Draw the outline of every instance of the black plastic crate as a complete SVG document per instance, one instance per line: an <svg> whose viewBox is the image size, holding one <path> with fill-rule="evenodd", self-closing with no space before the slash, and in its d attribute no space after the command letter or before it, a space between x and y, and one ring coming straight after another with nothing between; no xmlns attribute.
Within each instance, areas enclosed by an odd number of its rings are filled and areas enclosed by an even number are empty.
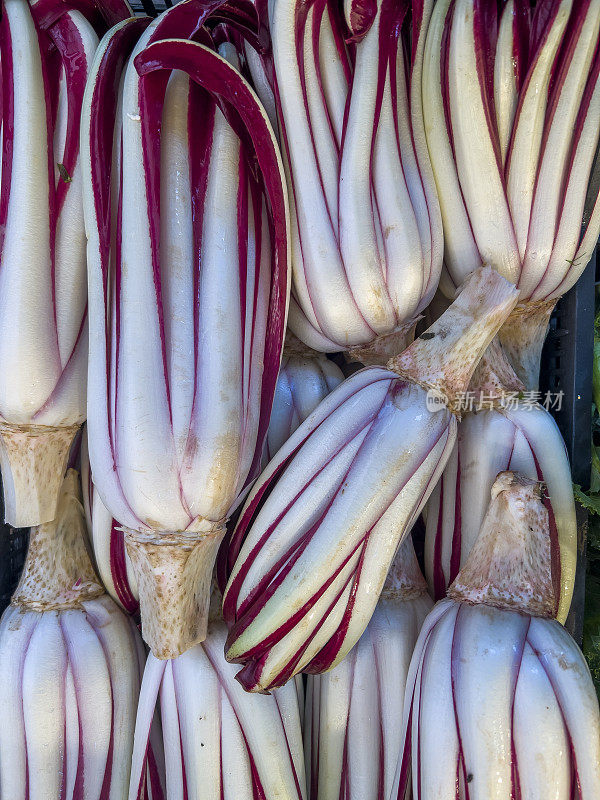
<svg viewBox="0 0 600 800"><path fill-rule="evenodd" d="M543 395L548 391L555 396L562 391L562 400L560 408L551 409L565 442L571 465L573 481L585 490L589 488L591 468L591 438L592 382L594 331L594 302L597 255L595 254L575 287L560 300L551 318L550 329L543 349L540 379L540 389ZM579 643L582 637L585 595L587 512L577 505L578 539L578 558L575 589L567 627Z"/></svg>
<svg viewBox="0 0 600 800"><path fill-rule="evenodd" d="M28 542L28 530L15 530L3 524L0 528L0 613L5 609L16 586L25 558Z"/></svg>

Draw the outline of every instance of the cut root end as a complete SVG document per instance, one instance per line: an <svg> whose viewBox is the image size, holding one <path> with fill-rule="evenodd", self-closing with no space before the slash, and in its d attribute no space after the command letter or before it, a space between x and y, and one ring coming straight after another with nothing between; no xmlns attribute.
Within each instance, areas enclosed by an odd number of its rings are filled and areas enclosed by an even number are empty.
<svg viewBox="0 0 600 800"><path fill-rule="evenodd" d="M537 391L538 387L542 348L545 340L551 315L557 300L553 300L519 305L515 308L500 330L499 338L503 348L517 375L528 391Z"/></svg>
<svg viewBox="0 0 600 800"><path fill-rule="evenodd" d="M542 501L542 485L518 473L504 472L498 475L491 492L491 500L478 537L464 565L448 591L448 596L455 600L487 605L540 617L552 618L555 614L556 602L552 578L550 533L548 512Z"/></svg>
<svg viewBox="0 0 600 800"><path fill-rule="evenodd" d="M66 469L70 447L79 428L79 424L62 428L33 425L12 425L8 423L0 423L0 468L2 473L6 523L16 528L29 527L53 521L56 515L60 490Z"/></svg>
<svg viewBox="0 0 600 800"><path fill-rule="evenodd" d="M86 545L86 528L78 473L74 469L69 469L62 485L55 519L51 522L36 526L31 530L27 558L17 587L10 602L14 605L38 612L79 608L87 601L104 595L105 591L97 579Z"/></svg>
<svg viewBox="0 0 600 800"><path fill-rule="evenodd" d="M163 660L177 657L206 638L210 603L212 573L219 546L225 533L225 524L217 523L206 532L199 533L179 532L149 532L125 531L125 543L138 583L142 624L142 635L155 657Z"/></svg>
<svg viewBox="0 0 600 800"><path fill-rule="evenodd" d="M387 367L398 375L442 396L451 412L460 413L461 403L477 364L501 327L515 307L518 297L517 289L491 267L483 265L467 278L459 295L437 321L400 355L389 360Z"/></svg>
<svg viewBox="0 0 600 800"><path fill-rule="evenodd" d="M349 362L359 362L367 366L384 366L392 358L403 352L414 340L416 326L420 318L419 317L392 333L378 337L372 342L367 345L352 348L344 355Z"/></svg>

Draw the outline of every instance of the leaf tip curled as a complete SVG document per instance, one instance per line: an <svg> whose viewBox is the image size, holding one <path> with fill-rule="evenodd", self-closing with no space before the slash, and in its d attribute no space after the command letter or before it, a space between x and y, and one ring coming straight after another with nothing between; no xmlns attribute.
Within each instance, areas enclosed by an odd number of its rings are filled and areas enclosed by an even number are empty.
<svg viewBox="0 0 600 800"><path fill-rule="evenodd" d="M344 0L344 13L346 21L351 37L351 41L356 42L365 37L370 29L377 15L378 7L376 0Z"/></svg>
<svg viewBox="0 0 600 800"><path fill-rule="evenodd" d="M257 665L253 661L249 661L234 677L246 692L254 694L271 695L271 690L276 686L270 686L269 689L262 686L259 678L260 674L260 668L257 669Z"/></svg>

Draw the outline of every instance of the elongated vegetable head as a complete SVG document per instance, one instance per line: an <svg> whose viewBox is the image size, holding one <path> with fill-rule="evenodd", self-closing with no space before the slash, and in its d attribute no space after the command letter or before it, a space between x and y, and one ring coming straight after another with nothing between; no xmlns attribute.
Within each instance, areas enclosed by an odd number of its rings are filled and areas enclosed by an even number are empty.
<svg viewBox="0 0 600 800"><path fill-rule="evenodd" d="M273 56L269 60L284 151L292 212L293 287L289 323L295 334L314 349L331 352L368 344L379 336L410 331L435 292L440 275L442 256L441 218L425 140L421 91L421 78L426 28L433 2L412 5L412 16L407 3L351 3L343 4L281 0L269 5L268 20Z"/></svg>
<svg viewBox="0 0 600 800"><path fill-rule="evenodd" d="M497 5L483 0L442 0L433 7L425 48L422 90L426 135L444 222L445 248L442 287L449 296L469 272L483 262L491 264L519 287L521 304L501 335L517 370L529 389L537 388L540 354L550 312L556 300L576 282L592 255L600 232L600 197L598 180L590 181L600 133L600 3L596 0L541 0L533 7L522 0L507 0Z"/></svg>
<svg viewBox="0 0 600 800"><path fill-rule="evenodd" d="M600 791L600 713L591 677L582 653L566 631L552 616L554 607L548 515L540 496L539 484L511 473L502 473L492 491L492 500L478 539L466 563L450 590L450 598L439 602L424 623L411 663L404 706L404 749L398 765L394 798L404 800L412 779L413 796L453 800L457 797L511 799L519 792L523 797L593 800Z"/></svg>
<svg viewBox="0 0 600 800"><path fill-rule="evenodd" d="M428 390L446 391L448 398L458 389L461 374L468 384L476 362L516 302L516 290L490 268L475 274L452 308L396 362L405 376L373 366L356 373L327 397L276 454L251 491L232 539L232 556L236 558L224 598L224 615L231 627L226 657L245 665L239 676L246 689L260 691L281 685L297 672L323 672L338 663L357 642L371 616L398 545L407 534L436 483L454 443L457 421L445 405L430 410Z"/></svg>
<svg viewBox="0 0 600 800"><path fill-rule="evenodd" d="M96 487L109 512L127 530L128 552L138 577L144 636L158 657L175 656L205 636L210 575L226 519L242 490L258 471L277 377L286 318L288 285L287 200L279 151L265 111L234 63L238 57L230 42L217 46L204 21L221 6L186 0L153 22L131 20L113 30L100 46L86 93L82 131L84 162L84 201L88 239L90 331L88 430L90 459Z"/></svg>
<svg viewBox="0 0 600 800"><path fill-rule="evenodd" d="M2 470L6 521L18 528L48 522L55 518L59 491L71 442L85 415L87 355L86 286L86 261L79 131L84 89L99 37L111 23L130 14L126 2L115 0L101 9L87 0L76 4L77 10L59 0L41 0L33 4L22 0L3 0L0 28L1 72L0 126L1 138L0 235L0 359L0 465Z"/></svg>
<svg viewBox="0 0 600 800"><path fill-rule="evenodd" d="M465 562L476 540L487 509L491 489L498 473L508 470L517 471L531 479L545 482L544 504L548 510L552 553L552 574L555 597L557 602L556 615L563 624L568 614L574 585L577 550L577 528L569 462L561 435L552 416L542 405L514 392L506 392L501 400L490 402L488 393L478 399L471 412L465 414L458 427L457 441L440 481L433 492L427 506L425 570L434 599L441 599ZM476 411L479 402L484 404Z"/></svg>

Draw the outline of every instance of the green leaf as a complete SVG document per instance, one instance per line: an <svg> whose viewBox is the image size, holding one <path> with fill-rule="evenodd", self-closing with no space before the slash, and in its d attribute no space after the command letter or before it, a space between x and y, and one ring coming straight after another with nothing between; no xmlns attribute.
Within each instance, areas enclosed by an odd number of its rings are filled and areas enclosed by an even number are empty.
<svg viewBox="0 0 600 800"><path fill-rule="evenodd" d="M597 561L600 560L600 518L594 516L590 516L588 522L587 542L588 546L588 560L593 560Z"/></svg>
<svg viewBox="0 0 600 800"><path fill-rule="evenodd" d="M579 485L573 483L573 491L575 500L584 508L594 515L600 515L600 493L593 493L591 492L586 494Z"/></svg>
<svg viewBox="0 0 600 800"><path fill-rule="evenodd" d="M590 494L596 494L600 493L600 457L597 449L592 442L591 452L592 450L591 467L592 465L591 473Z"/></svg>
<svg viewBox="0 0 600 800"><path fill-rule="evenodd" d="M592 575L588 574L586 581L586 599L583 644L583 651L588 663L597 692L600 699L600 579Z"/></svg>
<svg viewBox="0 0 600 800"><path fill-rule="evenodd" d="M57 165L60 177L66 184L72 182L72 178L68 172L66 168L63 163L58 163Z"/></svg>

